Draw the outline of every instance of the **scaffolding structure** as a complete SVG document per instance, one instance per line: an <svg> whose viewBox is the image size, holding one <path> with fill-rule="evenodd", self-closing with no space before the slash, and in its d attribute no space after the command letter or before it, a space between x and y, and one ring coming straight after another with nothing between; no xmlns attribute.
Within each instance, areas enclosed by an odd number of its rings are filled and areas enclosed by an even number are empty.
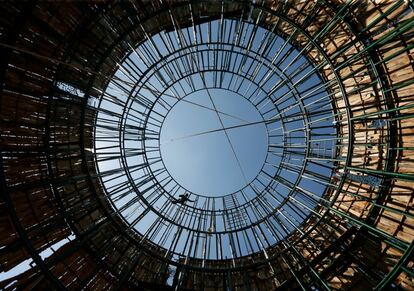
<svg viewBox="0 0 414 291"><path fill-rule="evenodd" d="M0 272L2 289L71 289L214 290L249 290L414 289L414 211L413 207L414 171L414 4L410 1L348 1L342 0L294 1L154 1L0 2L0 148ZM215 90L229 91L243 97L255 107L260 115L268 133L268 151L265 162L258 175L234 193L213 196L206 193L193 193L178 183L165 166L161 152L161 128L168 113L178 102L190 102L186 97L201 90L208 94ZM192 203L172 203L186 192L194 199Z"/></svg>

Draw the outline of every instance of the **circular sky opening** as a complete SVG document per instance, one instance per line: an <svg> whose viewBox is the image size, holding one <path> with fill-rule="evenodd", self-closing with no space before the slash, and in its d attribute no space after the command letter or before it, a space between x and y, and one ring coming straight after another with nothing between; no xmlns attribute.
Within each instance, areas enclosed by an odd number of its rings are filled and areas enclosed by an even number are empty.
<svg viewBox="0 0 414 291"><path fill-rule="evenodd" d="M267 129L259 112L251 103L242 96L229 90L219 89L204 89L192 93L182 99L171 109L162 125L160 139L162 160L170 175L184 188L193 193L205 196L219 196L233 193L245 187L258 175L265 161L268 148L268 142Z"/></svg>

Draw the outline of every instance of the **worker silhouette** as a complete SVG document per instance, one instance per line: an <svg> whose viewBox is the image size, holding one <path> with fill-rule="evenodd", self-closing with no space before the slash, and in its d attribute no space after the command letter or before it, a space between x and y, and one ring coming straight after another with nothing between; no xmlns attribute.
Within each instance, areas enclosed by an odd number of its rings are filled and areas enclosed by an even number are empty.
<svg viewBox="0 0 414 291"><path fill-rule="evenodd" d="M171 202L174 204L180 204L184 205L188 202L194 202L194 200L190 200L189 198L190 194L188 193L183 194L179 195L179 199L175 199Z"/></svg>

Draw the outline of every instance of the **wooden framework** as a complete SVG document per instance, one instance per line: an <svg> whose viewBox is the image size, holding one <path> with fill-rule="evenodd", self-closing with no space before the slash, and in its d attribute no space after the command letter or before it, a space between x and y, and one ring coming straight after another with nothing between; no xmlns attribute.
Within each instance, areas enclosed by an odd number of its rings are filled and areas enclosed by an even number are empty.
<svg viewBox="0 0 414 291"><path fill-rule="evenodd" d="M141 288L145 290L175 289L210 290L369 289L414 288L413 254L414 222L413 198L414 180L414 96L414 5L409 1L227 1L142 1L13 2L0 4L0 135L0 234L0 273L10 274L16 266L29 265L24 272L0 281L0 288L47 288L53 286L58 289L124 289ZM175 31L222 18L249 23L277 32L291 47L309 60L322 80L326 96L308 106L308 127L307 152L302 154L309 163L327 160L330 176L318 175L305 167L295 171L311 178L324 187L324 194L320 196L275 174L278 184L295 191L285 199L305 218L295 225L276 243L261 250L231 259L201 259L197 257L180 257L132 229L111 203L102 177L113 173L102 173L97 166L96 125L103 108L98 106L109 83L115 81L128 88L127 80L117 77L116 72L131 49L161 31ZM312 122L329 117L336 135L330 139L329 155L323 155L322 143ZM200 228L194 233L209 235ZM278 59L282 70L287 63ZM306 93L298 97L306 100Z"/></svg>

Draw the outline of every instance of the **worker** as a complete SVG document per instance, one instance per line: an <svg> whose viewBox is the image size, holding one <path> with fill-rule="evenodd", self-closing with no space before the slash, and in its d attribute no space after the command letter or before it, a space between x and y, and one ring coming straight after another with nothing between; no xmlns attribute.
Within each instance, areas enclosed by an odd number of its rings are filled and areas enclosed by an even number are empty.
<svg viewBox="0 0 414 291"><path fill-rule="evenodd" d="M194 202L194 200L190 200L189 198L190 194L188 193L183 194L179 195L179 199L175 199L171 202L174 204L180 204L185 205L187 201L188 202Z"/></svg>
<svg viewBox="0 0 414 291"><path fill-rule="evenodd" d="M377 129L383 128L383 127L387 125L387 121L383 119L374 119L376 120L372 120L370 124L369 123L368 128Z"/></svg>

